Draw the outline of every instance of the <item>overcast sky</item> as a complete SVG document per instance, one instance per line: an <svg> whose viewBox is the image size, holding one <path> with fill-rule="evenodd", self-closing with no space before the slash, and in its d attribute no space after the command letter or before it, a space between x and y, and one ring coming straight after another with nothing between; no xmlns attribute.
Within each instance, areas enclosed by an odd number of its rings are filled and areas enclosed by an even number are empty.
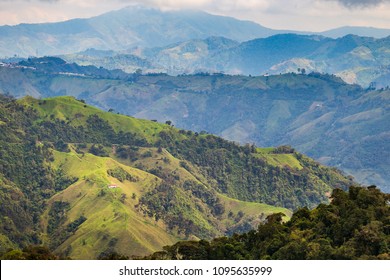
<svg viewBox="0 0 390 280"><path fill-rule="evenodd" d="M60 21L75 18L86 18L131 5L141 4L166 10L173 9L197 9L206 11L213 14L231 16L236 18L254 21L268 27L276 29L304 30L309 31L321 31L342 26L368 26L386 28L390 28L390 0L180 0L62 0L0 0L0 25L14 25L20 23L35 23Z"/></svg>

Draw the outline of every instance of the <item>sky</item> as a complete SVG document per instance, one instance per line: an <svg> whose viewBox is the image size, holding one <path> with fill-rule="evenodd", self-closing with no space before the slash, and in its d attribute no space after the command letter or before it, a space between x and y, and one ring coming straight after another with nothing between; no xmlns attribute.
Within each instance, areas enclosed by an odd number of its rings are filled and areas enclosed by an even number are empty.
<svg viewBox="0 0 390 280"><path fill-rule="evenodd" d="M181 0L63 0L0 0L0 25L15 25L21 23L37 23L62 21L74 18L86 18L133 5L143 5L167 10L190 9L202 10L213 14L231 16L240 19L253 21L270 28L309 31L322 31L343 26L366 26L390 29L390 0Z"/></svg>

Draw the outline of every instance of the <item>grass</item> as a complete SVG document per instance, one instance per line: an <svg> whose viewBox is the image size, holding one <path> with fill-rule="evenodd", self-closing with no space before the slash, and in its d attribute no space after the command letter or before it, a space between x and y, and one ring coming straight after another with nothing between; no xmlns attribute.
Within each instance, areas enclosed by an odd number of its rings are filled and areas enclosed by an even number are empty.
<svg viewBox="0 0 390 280"><path fill-rule="evenodd" d="M256 151L257 155L258 153L258 157L263 158L270 165L282 167L287 166L291 168L299 170L303 169L303 167L299 161L296 157L295 154L276 154L272 152L276 149L274 148L268 147L266 148L257 148Z"/></svg>
<svg viewBox="0 0 390 280"><path fill-rule="evenodd" d="M109 123L116 132L122 131L135 133L144 137L149 142L154 142L158 138L158 133L164 129L170 129L169 125L153 122L148 120L138 119L131 117L109 112L105 112L89 105L87 105L71 96L61 96L63 97L48 98L40 100L34 99L30 97L23 97L19 102L27 106L32 106L39 113L42 118L49 118L52 116L59 119L68 121L75 126L84 125L88 117L95 114Z"/></svg>
<svg viewBox="0 0 390 280"><path fill-rule="evenodd" d="M246 218L253 218L252 226L257 226L259 222L263 221L266 217L274 213L281 213L285 214L282 221L288 221L292 215L292 211L285 208L279 207L275 207L267 204L261 203L242 201L225 196L226 195L219 194L218 196L221 200L225 207L225 214L224 221L227 226L232 226L232 220L228 219L227 215L230 212L236 215L239 211L243 212Z"/></svg>
<svg viewBox="0 0 390 280"><path fill-rule="evenodd" d="M182 182L189 180L195 181L201 184L206 184L207 180L189 161L185 161L188 167L189 165L189 170L182 167L180 163L182 161L176 158L165 149L162 149L162 153L159 153L157 148L148 148L140 147L138 151L138 159L133 162L126 160L120 159L113 154L109 155L114 158L119 162L126 165L136 166L140 163L145 169L162 168L167 173L172 173L179 176L179 181ZM144 157L141 155L148 153L149 151L151 156Z"/></svg>
<svg viewBox="0 0 390 280"><path fill-rule="evenodd" d="M279 213L280 212L286 215L285 220L289 219L292 215L292 211L285 208L280 207L276 207L262 203L250 202L241 201L236 199L230 198L224 195L220 194L218 196L221 200L225 206L226 211L231 211L234 213L241 211L246 214L244 215L257 217L262 214L265 216L275 213Z"/></svg>
<svg viewBox="0 0 390 280"><path fill-rule="evenodd" d="M79 181L56 195L48 202L49 207L55 201L66 201L70 203L70 209L67 214L67 218L64 224L70 223L83 215L88 219L80 226L76 232L57 248L56 252L68 251L71 258L78 259L96 259L103 250L113 249L119 253L127 255L144 255L159 250L164 246L176 242L178 238L166 232L164 225L147 218L140 212L136 210L135 206L138 202L138 198L145 189L156 185L156 181L154 176L140 170L121 164L110 158L97 157L88 153L82 157L74 153L65 153L54 151L54 168L62 167L68 175L78 177ZM107 175L107 170L117 166L121 167L135 177L139 178L138 182L120 181ZM43 216L43 226L47 225L48 209ZM108 189L108 184L116 184L118 189ZM131 197L135 194L136 198Z"/></svg>

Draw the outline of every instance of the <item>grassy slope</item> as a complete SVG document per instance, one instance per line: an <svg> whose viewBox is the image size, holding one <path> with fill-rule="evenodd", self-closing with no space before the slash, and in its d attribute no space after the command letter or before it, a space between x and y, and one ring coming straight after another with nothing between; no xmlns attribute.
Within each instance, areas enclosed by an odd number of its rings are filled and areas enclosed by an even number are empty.
<svg viewBox="0 0 390 280"><path fill-rule="evenodd" d="M67 215L67 224L84 215L87 219L72 236L57 248L57 252L62 252L71 246L70 257L77 259L92 259L97 257L99 253L110 247L114 248L117 252L124 254L132 253L141 255L153 251L178 240L164 230L164 225L155 223L135 210L134 206L138 200L130 198L134 192L138 198L145 188L156 184L155 176L121 164L109 158L97 157L87 153L82 157L73 153L54 152L55 156L54 166L62 167L68 175L81 178L78 182L51 198L49 205L56 201L65 201L70 203L70 210ZM107 170L117 167L118 165L133 176L139 178L138 182L120 182L116 179L107 175ZM108 189L108 184L116 184L118 189ZM113 246L109 245L110 241L116 238L118 240ZM126 195L125 202L120 201L122 194ZM42 220L47 222L47 217Z"/></svg>
<svg viewBox="0 0 390 280"><path fill-rule="evenodd" d="M227 196L220 194L219 197L222 201L226 208L227 209L234 213L238 213L240 211L244 213L247 217L251 217L256 219L260 216L264 218L273 213L278 213L280 212L286 215L284 220L288 220L292 215L292 211L285 208L280 207L276 207L265 204L260 203L248 202L241 201L227 197ZM226 219L226 223L232 222Z"/></svg>
<svg viewBox="0 0 390 280"><path fill-rule="evenodd" d="M258 156L266 160L266 162L274 166L281 166L279 167L287 166L291 168L300 170L303 168L301 164L294 154L278 154L272 153L274 150L274 148L257 148L257 150Z"/></svg>
<svg viewBox="0 0 390 280"><path fill-rule="evenodd" d="M97 257L100 253L111 246L119 253L141 255L154 251L167 244L171 244L178 239L166 232L163 224L157 224L136 211L134 205L137 204L137 199L131 199L133 192L138 198L145 188L156 184L155 176L121 164L109 158L97 157L87 153L82 157L73 153L54 152L55 156L54 166L63 168L68 175L80 178L78 182L53 197L49 202L49 206L55 201L65 201L70 203L70 210L67 214L66 224L72 222L82 215L88 218L72 236L57 248L57 252L63 252L71 246L70 257L77 259L92 259ZM137 183L126 181L122 183L116 179L107 175L107 170L119 166L139 179ZM116 184L118 189L108 189L108 184ZM124 203L120 201L122 194L127 195ZM114 239L119 240L112 246L108 245ZM44 219L42 220L47 221L47 210Z"/></svg>
<svg viewBox="0 0 390 280"><path fill-rule="evenodd" d="M48 98L41 101L30 97L26 97L20 100L20 103L25 105L34 107L43 118L47 118L53 116L58 119L70 121L72 125L76 126L81 125L85 125L87 117L95 114L107 121L113 127L116 132L122 131L136 133L146 138L147 140L152 142L157 139L157 134L167 126L159 123L149 121L112 113L102 111L93 106L87 105L73 97L64 96L62 97Z"/></svg>
<svg viewBox="0 0 390 280"><path fill-rule="evenodd" d="M121 163L111 158L97 157L87 153L82 156L73 152L65 153L54 151L55 160L53 164L53 168L62 168L67 175L76 177L80 180L50 199L47 211L43 214L42 225L45 229L48 222L48 212L52 203L56 201L70 202L70 209L67 213L67 217L64 226L84 215L87 219L74 234L56 249L57 253L68 251L71 258L78 259L94 259L103 251L110 248L122 254L129 255L143 255L159 250L165 245L171 244L184 237L167 231L163 221L156 222L152 219L147 217L141 212L136 210L135 205L138 204L138 199L145 191L155 187L159 180L153 175ZM252 225L256 226L260 221L259 217L263 218L272 213L279 212L285 213L289 217L292 212L284 208L280 208L260 203L246 202L230 198L223 195L218 195L226 210L221 219L218 229L212 229L212 226L198 209L193 208L192 213L194 221L214 232L216 236L221 235L229 227L234 226L234 221L227 216L229 212L236 214L240 211L244 213L246 219L252 218ZM141 163L145 166L151 168L158 162L166 172L173 171L179 176L180 180L207 181L196 171L195 167L191 166L192 173L179 166L180 161L164 150L162 155L158 154L155 148L145 148L140 152L151 151L153 156L135 162ZM137 183L126 181L122 183L116 179L107 175L107 170L119 166L133 176L140 179ZM108 184L116 184L118 189L108 189ZM124 203L120 201L122 194L126 194L126 199ZM169 158L169 163L165 163L160 159L164 157ZM182 200L192 199L182 193ZM134 192L136 199L131 198ZM112 245L113 240L119 240ZM106 194L101 196L102 190Z"/></svg>

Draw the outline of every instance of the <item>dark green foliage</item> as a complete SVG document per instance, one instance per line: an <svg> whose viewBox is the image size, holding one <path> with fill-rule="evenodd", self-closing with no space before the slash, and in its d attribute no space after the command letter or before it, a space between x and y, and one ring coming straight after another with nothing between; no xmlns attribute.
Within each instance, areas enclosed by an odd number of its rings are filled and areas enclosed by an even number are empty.
<svg viewBox="0 0 390 280"><path fill-rule="evenodd" d="M105 151L105 147L102 145L97 145L93 144L88 151L90 153L94 155L103 157L107 157L109 156L107 152Z"/></svg>
<svg viewBox="0 0 390 280"><path fill-rule="evenodd" d="M191 192L191 194L200 199L206 204L209 206L212 211L214 215L218 216L222 215L225 211L224 206L220 203L220 199L217 197L217 193L214 191L207 189L204 185L198 184L196 182L188 180L184 182L183 187L186 190Z"/></svg>
<svg viewBox="0 0 390 280"><path fill-rule="evenodd" d="M66 213L69 208L69 203L61 201L55 201L51 207L49 213L49 221L47 229L47 232L50 234L54 233L58 228L61 223L66 220Z"/></svg>
<svg viewBox="0 0 390 280"><path fill-rule="evenodd" d="M293 154L295 151L292 147L284 145L285 146L280 146L276 148L272 151L272 153L279 154Z"/></svg>
<svg viewBox="0 0 390 280"><path fill-rule="evenodd" d="M72 178L67 176L63 169L59 168L54 173L55 192L56 191L60 191L65 189L74 183L77 182L78 179L75 177Z"/></svg>
<svg viewBox="0 0 390 280"><path fill-rule="evenodd" d="M152 155L151 151L148 151L142 154L143 159L144 158L148 158L153 156Z"/></svg>
<svg viewBox="0 0 390 280"><path fill-rule="evenodd" d="M0 177L0 200L1 204L0 209L0 234L6 235L13 243L23 245L31 242L32 240L34 226L33 223L33 215L31 215L30 211L32 207L31 203L21 191L20 189ZM0 249L9 249L6 247Z"/></svg>
<svg viewBox="0 0 390 280"><path fill-rule="evenodd" d="M50 249L44 246L36 246L30 245L24 249L22 250L24 251L16 250L11 250L2 255L0 255L0 259L7 260L55 260L59 259L59 257L53 254L50 250Z"/></svg>
<svg viewBox="0 0 390 280"><path fill-rule="evenodd" d="M68 207L67 203L62 205L65 207L63 210L59 209L63 213L53 218L57 219L58 222L55 226L49 219L49 225L51 225L51 231L49 232L49 230L49 226L48 228L48 232L49 234L50 233L51 238L51 242L50 247L53 249L60 245L62 243L68 238L74 234L82 223L83 223L88 219L82 215L79 218L72 222L64 226L64 222L66 217L66 210ZM66 252L64 252L65 254L66 256Z"/></svg>
<svg viewBox="0 0 390 280"><path fill-rule="evenodd" d="M111 249L109 249L105 251L100 253L98 257L98 260L128 260L129 258L128 256L122 255Z"/></svg>
<svg viewBox="0 0 390 280"><path fill-rule="evenodd" d="M115 144L127 145L148 146L147 141L134 133L120 131L116 133L106 120L103 119L96 115L90 115L87 119L85 126L74 126L68 121L56 119L50 120L40 120L38 126L34 126L34 135L38 135L41 140L49 141L59 145L60 150L64 149L65 143L77 143L83 146L86 143L92 143L104 145ZM81 114L77 113L75 118Z"/></svg>
<svg viewBox="0 0 390 280"><path fill-rule="evenodd" d="M390 195L382 193L376 188L350 187L349 192L345 192L339 189L333 190L332 201L329 205L322 204L312 210L302 208L296 211L289 222L283 224L281 214L274 214L268 217L264 224L259 225L258 229L240 235L236 234L231 237L218 238L211 241L189 242L180 242L172 246L165 247L163 252L152 254L149 259L283 259L390 259Z"/></svg>
<svg viewBox="0 0 390 280"><path fill-rule="evenodd" d="M87 220L87 218L83 216L80 216L78 219L67 225L66 230L66 231L71 233L75 232L80 225Z"/></svg>
<svg viewBox="0 0 390 280"><path fill-rule="evenodd" d="M88 135L93 135L94 143L101 143L105 144L110 143L109 139L113 139L117 136L113 129L108 123L108 122L100 118L100 117L96 115L92 115L88 117L87 122Z"/></svg>
<svg viewBox="0 0 390 280"><path fill-rule="evenodd" d="M197 215L204 215L209 224L216 225L215 216L221 215L224 211L224 207L220 204L219 200L214 192L208 190L203 186L191 181L187 181L183 184L175 180L173 176L164 177L163 182L143 195L139 200L140 207L146 215L153 218L157 221L161 219L167 224L169 230L179 234L183 234L187 237L192 234L205 238L209 238L215 234L215 228L207 228L207 224L201 222L194 217ZM202 201L206 204L205 208L198 208L198 202ZM204 211L210 215L200 214ZM189 200L188 197L194 197Z"/></svg>
<svg viewBox="0 0 390 280"><path fill-rule="evenodd" d="M116 154L119 158L124 159L129 159L132 161L134 161L138 159L137 156L138 147L130 146L132 147L126 147L121 145L116 148Z"/></svg>
<svg viewBox="0 0 390 280"><path fill-rule="evenodd" d="M0 210L2 213L0 221L1 226L0 231L5 234L14 242L22 247L29 243L35 243L40 242L35 231L38 231L39 217L43 210L43 207L46 199L51 197L56 191L56 176L54 171L48 166L47 161L51 160L52 156L49 143L40 143L39 128L34 122L38 117L36 113L32 110L19 104L11 98L0 95L0 135Z"/></svg>
<svg viewBox="0 0 390 280"><path fill-rule="evenodd" d="M177 140L173 130L160 132L160 140L158 144L166 147L175 156L186 160L199 167L204 176L215 182L215 188L231 197L247 201L255 201L293 209L303 206L313 207L319 203L327 200L324 190L310 174L316 173L325 184L345 189L351 182L344 177L336 170L321 166L305 157L297 154L297 159L303 162L304 168L300 170L270 165L256 155L254 146L241 146L218 137L210 135L204 136L194 135L181 141ZM277 153L287 152L294 153L293 149L287 146L276 149ZM180 165L190 171L188 164L182 160Z"/></svg>
<svg viewBox="0 0 390 280"><path fill-rule="evenodd" d="M169 230L187 235L194 234L206 238L213 236L215 229L208 229L205 225L194 218L195 213L203 213L210 224L215 224L215 217L220 217L226 210L214 190L207 189L204 185L199 184L193 181L187 180L183 183L178 182L172 177L165 177L164 182L143 195L139 201L141 208L148 216L153 217L156 221L163 219L167 224ZM188 201L187 197L192 197L192 201ZM202 203L205 207L198 206Z"/></svg>
<svg viewBox="0 0 390 280"><path fill-rule="evenodd" d="M70 150L67 143L66 143L61 139L54 143L54 146L56 150L63 152L70 152Z"/></svg>
<svg viewBox="0 0 390 280"><path fill-rule="evenodd" d="M126 180L130 181L131 182L137 182L138 180L139 179L131 175L121 167L116 167L115 169L111 169L107 170L108 175L109 175L117 179L121 182L123 182Z"/></svg>

